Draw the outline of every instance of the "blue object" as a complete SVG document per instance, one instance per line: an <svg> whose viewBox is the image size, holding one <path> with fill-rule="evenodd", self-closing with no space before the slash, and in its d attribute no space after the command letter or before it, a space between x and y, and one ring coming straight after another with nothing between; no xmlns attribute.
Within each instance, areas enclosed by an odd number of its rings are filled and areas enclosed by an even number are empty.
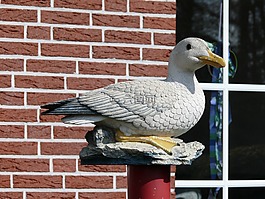
<svg viewBox="0 0 265 199"><path fill-rule="evenodd" d="M223 165L222 156L223 158L222 149L223 149L222 144L223 120L223 95L222 91L214 91L211 93L210 108L209 130L210 132L210 165L211 179L214 180L218 179L222 179L222 171ZM212 83L222 83L223 79L223 69L213 68L212 73ZM234 78L237 68L237 62L235 54L232 52L233 55L236 61L236 65L234 66L229 53L229 76ZM222 42L220 42L215 45L210 43L208 43L209 48L216 54L221 55L222 53ZM220 189L221 188L216 188L215 190L211 189L209 194L208 199L215 199ZM229 109L229 123L233 122L232 121L231 116L231 112Z"/></svg>

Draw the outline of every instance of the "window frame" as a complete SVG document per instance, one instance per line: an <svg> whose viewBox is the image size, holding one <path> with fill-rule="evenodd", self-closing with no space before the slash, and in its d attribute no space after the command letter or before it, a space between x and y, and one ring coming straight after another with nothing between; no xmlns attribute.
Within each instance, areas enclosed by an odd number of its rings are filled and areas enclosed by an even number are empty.
<svg viewBox="0 0 265 199"><path fill-rule="evenodd" d="M229 199L229 188L240 188L261 187L265 187L265 180L229 180L229 125L229 93L232 91L255 92L265 92L265 85L259 84L234 84L229 82L229 72L228 67L225 67L223 71L223 83L200 83L203 89L203 90L216 91L223 91L223 171L222 176L224 177L220 180L181 180L175 179L175 188L192 188L190 187L198 188L212 188L217 187L222 188L222 194L224 199ZM225 59L226 65L228 65L229 49L229 0L222 0L223 8L223 17L222 15L223 23L223 31L222 29L223 37L223 58Z"/></svg>

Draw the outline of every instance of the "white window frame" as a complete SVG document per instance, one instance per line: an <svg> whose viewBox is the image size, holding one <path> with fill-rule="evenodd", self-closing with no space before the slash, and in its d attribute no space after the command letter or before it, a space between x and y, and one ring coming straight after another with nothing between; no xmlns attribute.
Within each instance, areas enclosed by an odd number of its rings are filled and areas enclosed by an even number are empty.
<svg viewBox="0 0 265 199"><path fill-rule="evenodd" d="M229 91L238 91L261 92L265 92L265 85L257 84L233 84L229 83L229 72L226 66L223 73L223 83L201 83L204 90L218 90L223 92L223 175L223 179L221 180L175 180L175 188L210 188L218 187L222 188L223 195L223 199L229 199L228 193L229 189L235 187L239 188L246 187L265 187L265 180L229 180L229 156L228 158L229 150ZM229 0L223 0L223 56L226 62L226 64L228 67L229 47Z"/></svg>

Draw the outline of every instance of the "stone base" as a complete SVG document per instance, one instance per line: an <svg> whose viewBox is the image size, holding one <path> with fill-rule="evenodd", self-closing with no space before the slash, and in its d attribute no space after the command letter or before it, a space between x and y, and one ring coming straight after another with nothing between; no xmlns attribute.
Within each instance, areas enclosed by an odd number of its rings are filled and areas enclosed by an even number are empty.
<svg viewBox="0 0 265 199"><path fill-rule="evenodd" d="M151 165L155 164L164 165L190 165L192 161L199 157L204 149L204 145L196 141L188 143L184 143L181 139L173 138L178 144L172 149L172 153L171 155L160 149L156 147L149 144L134 142L115 142L115 133L109 129L96 126L93 131L89 131L86 136L88 142L88 146L84 148L80 151L81 164L86 165L92 165L96 164L105 165Z"/></svg>

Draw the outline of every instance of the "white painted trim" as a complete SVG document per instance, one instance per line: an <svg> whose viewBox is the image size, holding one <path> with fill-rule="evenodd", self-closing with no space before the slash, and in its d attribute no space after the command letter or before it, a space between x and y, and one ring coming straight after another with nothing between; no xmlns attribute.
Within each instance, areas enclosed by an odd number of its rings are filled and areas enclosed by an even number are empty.
<svg viewBox="0 0 265 199"><path fill-rule="evenodd" d="M105 11L105 0L102 0L102 11Z"/></svg>
<svg viewBox="0 0 265 199"><path fill-rule="evenodd" d="M34 76L45 76L62 77L68 77L85 78L103 78L101 79L108 78L117 78L122 79L126 78L123 74L122 76L116 75L97 75L81 74L71 73L73 74L57 73L53 73L35 72L17 72L3 71L5 72L0 71L0 74L8 75L25 76L23 75ZM135 79L156 79L158 78L152 77L135 77L133 76L130 78ZM0 88L0 90L6 90L6 88ZM140 64L143 64L141 63L137 62ZM160 78L164 78L166 77L162 77ZM32 90L31 88L30 90ZM15 87L14 88L15 90Z"/></svg>
<svg viewBox="0 0 265 199"><path fill-rule="evenodd" d="M128 190L123 188L117 189L101 189L103 188L95 189L76 189L68 188L64 189L50 188L51 189L47 188L17 188L13 189L9 188L0 188L0 192L34 192L47 192L51 193L56 192L78 192L76 193L83 192L91 193L96 192L108 192L112 193L117 192L125 192Z"/></svg>
<svg viewBox="0 0 265 199"><path fill-rule="evenodd" d="M210 187L264 187L265 185L265 180L230 180L226 181L220 180L177 180L176 178L175 183L176 188L189 187L197 187L201 188Z"/></svg>
<svg viewBox="0 0 265 199"><path fill-rule="evenodd" d="M0 58L3 59L23 59L23 58L27 59L46 60L68 61L80 61L89 62L108 63L121 63L136 64L155 65L163 65L167 66L168 64L167 62L161 61L137 60L133 60L115 59L105 59L87 58L69 57L61 57L43 56L36 56L18 55L0 55ZM6 72L11 72L9 71L0 71L1 75L2 74ZM22 71L13 71L16 73ZM42 73L40 72L34 72L37 73Z"/></svg>
<svg viewBox="0 0 265 199"><path fill-rule="evenodd" d="M42 139L36 138L0 138L0 142L18 142L23 143L34 142L38 143L38 155L42 155L41 152L40 142L41 143L84 143L84 144L88 142L84 139L86 138L78 139L58 139L46 139L40 138Z"/></svg>
<svg viewBox="0 0 265 199"><path fill-rule="evenodd" d="M50 0L50 5L53 9L54 5L54 0Z"/></svg>
<svg viewBox="0 0 265 199"><path fill-rule="evenodd" d="M40 126L44 125L42 126L49 126L51 125L56 126L67 127L65 128L70 127L94 127L94 125L90 124L77 126L75 125L67 125L61 122L40 122L42 123L38 122L0 122L0 125L23 125L21 126L28 124L26 125L30 125L34 126L35 125Z"/></svg>
<svg viewBox="0 0 265 199"><path fill-rule="evenodd" d="M70 176L126 176L127 173L125 172L90 172L83 171L75 172L48 172L44 171L46 172L6 172L0 174L0 176L3 175L25 175L25 173L28 175L39 176L37 175L48 176L63 176L61 175ZM53 158L53 157L51 158L56 159L58 158Z"/></svg>
<svg viewBox="0 0 265 199"><path fill-rule="evenodd" d="M27 39L27 34L28 26L26 24L24 27L24 34L23 32L24 36L23 34L24 37L22 38Z"/></svg>
<svg viewBox="0 0 265 199"><path fill-rule="evenodd" d="M224 185L223 188L223 197L224 199L228 199L229 196L228 191L230 181L229 180L229 127L229 92L228 88L229 84L229 67L225 67L223 71L223 83L225 88L223 90L223 175L223 180L222 180ZM229 53L229 0L223 0L223 58L225 59L226 65L226 66L230 66L228 65Z"/></svg>
<svg viewBox="0 0 265 199"><path fill-rule="evenodd" d="M49 172L52 173L54 172L53 167L53 158L50 158L49 161Z"/></svg>
<svg viewBox="0 0 265 199"><path fill-rule="evenodd" d="M62 189L65 190L66 188L65 184L66 185L65 179L65 175L63 173L62 178Z"/></svg>
<svg viewBox="0 0 265 199"><path fill-rule="evenodd" d="M145 28L141 29L137 28L121 27L107 26L101 26L83 25L65 24L54 24L46 23L28 22L22 22L4 21L0 21L0 25L18 25L23 26L21 25L34 26L38 26L51 27L70 28L79 28L90 29L109 30L114 30L112 29L123 31L133 31L150 32L163 33L170 34L174 34L175 30L154 29ZM91 22L90 24L92 24Z"/></svg>
<svg viewBox="0 0 265 199"><path fill-rule="evenodd" d="M41 23L41 9L39 7L37 10L37 22L40 23Z"/></svg>
<svg viewBox="0 0 265 199"><path fill-rule="evenodd" d="M173 46L156 45L146 44L142 44L124 43L104 42L86 42L74 41L56 40L48 40L30 39L23 39L13 38L12 41L14 43L18 43L23 42L41 44L60 44L65 45L63 44L78 45L84 45L101 46L105 46L109 47L109 46L113 47L136 48L148 48L161 49L165 49L172 50L173 48ZM10 38L0 38L0 42L10 42ZM38 55L41 56L40 49L40 45L38 51L39 51Z"/></svg>

